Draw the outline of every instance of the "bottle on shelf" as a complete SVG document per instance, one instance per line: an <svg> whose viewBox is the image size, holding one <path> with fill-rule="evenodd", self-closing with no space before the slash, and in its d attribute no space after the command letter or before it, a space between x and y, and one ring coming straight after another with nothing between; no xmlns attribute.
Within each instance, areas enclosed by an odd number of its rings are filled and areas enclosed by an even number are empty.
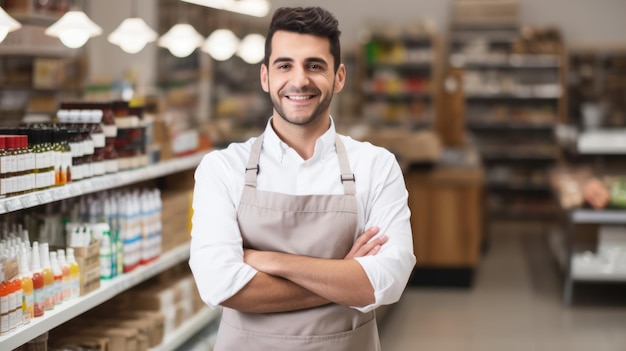
<svg viewBox="0 0 626 351"><path fill-rule="evenodd" d="M58 251L57 249L59 264L61 268L63 276L62 293L63 301L66 301L70 299L71 285L70 266L66 259L65 250L59 249Z"/></svg>
<svg viewBox="0 0 626 351"><path fill-rule="evenodd" d="M70 298L76 298L80 296L80 267L74 256L74 249L70 247L67 250L67 261L69 265L70 269L71 288L70 293Z"/></svg>
<svg viewBox="0 0 626 351"><path fill-rule="evenodd" d="M40 250L39 245L37 241L33 242L31 257L32 261L31 265L31 269L33 285L33 296L34 300L33 305L33 313L34 317L40 317L44 315L45 307L45 283L42 271L40 256Z"/></svg>
<svg viewBox="0 0 626 351"><path fill-rule="evenodd" d="M53 273L54 281L54 293L53 293L55 305L60 305L63 301L62 289L63 279L63 275L62 270L59 264L56 250L49 253L50 257L50 261L51 269Z"/></svg>
<svg viewBox="0 0 626 351"><path fill-rule="evenodd" d="M34 318L34 297L33 293L34 287L32 278L28 263L28 257L26 248L22 246L20 257L20 276L22 287L22 320L24 325L29 324L31 319Z"/></svg>
<svg viewBox="0 0 626 351"><path fill-rule="evenodd" d="M9 300L10 288L9 284L5 281L4 270L3 264L0 270L0 335L6 334L10 331L9 326Z"/></svg>
<svg viewBox="0 0 626 351"><path fill-rule="evenodd" d="M42 275L44 279L44 306L45 310L50 310L54 309L55 305L54 295L55 291L54 286L54 275L51 268L48 243L40 243L40 256L42 267Z"/></svg>

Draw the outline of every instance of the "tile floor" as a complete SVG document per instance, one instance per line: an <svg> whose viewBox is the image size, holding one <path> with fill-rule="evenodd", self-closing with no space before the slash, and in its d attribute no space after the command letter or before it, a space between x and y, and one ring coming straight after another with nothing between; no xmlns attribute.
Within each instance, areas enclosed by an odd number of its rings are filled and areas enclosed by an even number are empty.
<svg viewBox="0 0 626 351"><path fill-rule="evenodd" d="M576 285L574 301L570 307L562 305L562 277L547 246L545 236L540 227L530 226L504 227L492 229L489 248L481 259L472 288L458 289L408 287L401 300L389 309L382 319L380 330L382 349L386 351L496 351L536 351L588 351L626 351L626 285Z"/></svg>

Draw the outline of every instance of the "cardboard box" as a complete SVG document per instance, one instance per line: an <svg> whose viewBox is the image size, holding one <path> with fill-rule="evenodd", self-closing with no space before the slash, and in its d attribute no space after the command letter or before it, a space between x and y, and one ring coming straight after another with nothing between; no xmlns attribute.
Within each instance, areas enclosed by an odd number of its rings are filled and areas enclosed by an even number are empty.
<svg viewBox="0 0 626 351"><path fill-rule="evenodd" d="M80 268L80 296L84 295L100 287L100 276L101 272L100 261L100 241L96 241L87 247L74 247L74 252L76 260Z"/></svg>
<svg viewBox="0 0 626 351"><path fill-rule="evenodd" d="M50 345L55 347L72 346L85 347L90 350L97 351L112 351L113 349L109 348L109 339L106 337L100 337L86 336L76 335L74 336L64 337L55 341Z"/></svg>
<svg viewBox="0 0 626 351"><path fill-rule="evenodd" d="M102 337L106 337L109 341L109 349L117 351L139 351L139 343L138 330L131 328L119 328L113 327L99 326L84 329L80 331L80 334L85 336Z"/></svg>

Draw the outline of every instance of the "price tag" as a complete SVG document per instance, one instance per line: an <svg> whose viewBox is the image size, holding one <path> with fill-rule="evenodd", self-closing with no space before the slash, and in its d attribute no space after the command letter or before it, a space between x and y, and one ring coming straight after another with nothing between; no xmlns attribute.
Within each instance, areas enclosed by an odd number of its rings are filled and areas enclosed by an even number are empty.
<svg viewBox="0 0 626 351"><path fill-rule="evenodd" d="M52 196L51 191L45 191L38 194L37 194L40 204L49 203L53 202L54 200Z"/></svg>
<svg viewBox="0 0 626 351"><path fill-rule="evenodd" d="M4 202L1 202L0 205L0 214L3 214L7 212Z"/></svg>
<svg viewBox="0 0 626 351"><path fill-rule="evenodd" d="M51 195L54 200L58 200L65 199L69 197L68 188L70 186L63 186L59 188L52 190Z"/></svg>
<svg viewBox="0 0 626 351"><path fill-rule="evenodd" d="M19 199L15 198L13 199L9 199L6 203L6 207L9 212L16 211L20 209L22 209L22 203Z"/></svg>
<svg viewBox="0 0 626 351"><path fill-rule="evenodd" d="M69 187L69 192L70 196L76 196L81 195L80 184L77 184L75 183L70 186Z"/></svg>
<svg viewBox="0 0 626 351"><path fill-rule="evenodd" d="M36 195L34 194L30 194L21 198L21 201L23 205L23 208L28 208L37 206L40 204L38 199Z"/></svg>
<svg viewBox="0 0 626 351"><path fill-rule="evenodd" d="M87 180L80 183L82 192L84 194L92 192L94 188L93 184L91 180Z"/></svg>

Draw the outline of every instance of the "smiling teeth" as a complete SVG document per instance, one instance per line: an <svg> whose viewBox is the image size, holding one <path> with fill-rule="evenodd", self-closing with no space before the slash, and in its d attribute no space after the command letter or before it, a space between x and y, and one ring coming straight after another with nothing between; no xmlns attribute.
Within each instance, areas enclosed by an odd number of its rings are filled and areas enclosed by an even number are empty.
<svg viewBox="0 0 626 351"><path fill-rule="evenodd" d="M290 96L289 98L293 100L305 100L309 99L309 96Z"/></svg>

